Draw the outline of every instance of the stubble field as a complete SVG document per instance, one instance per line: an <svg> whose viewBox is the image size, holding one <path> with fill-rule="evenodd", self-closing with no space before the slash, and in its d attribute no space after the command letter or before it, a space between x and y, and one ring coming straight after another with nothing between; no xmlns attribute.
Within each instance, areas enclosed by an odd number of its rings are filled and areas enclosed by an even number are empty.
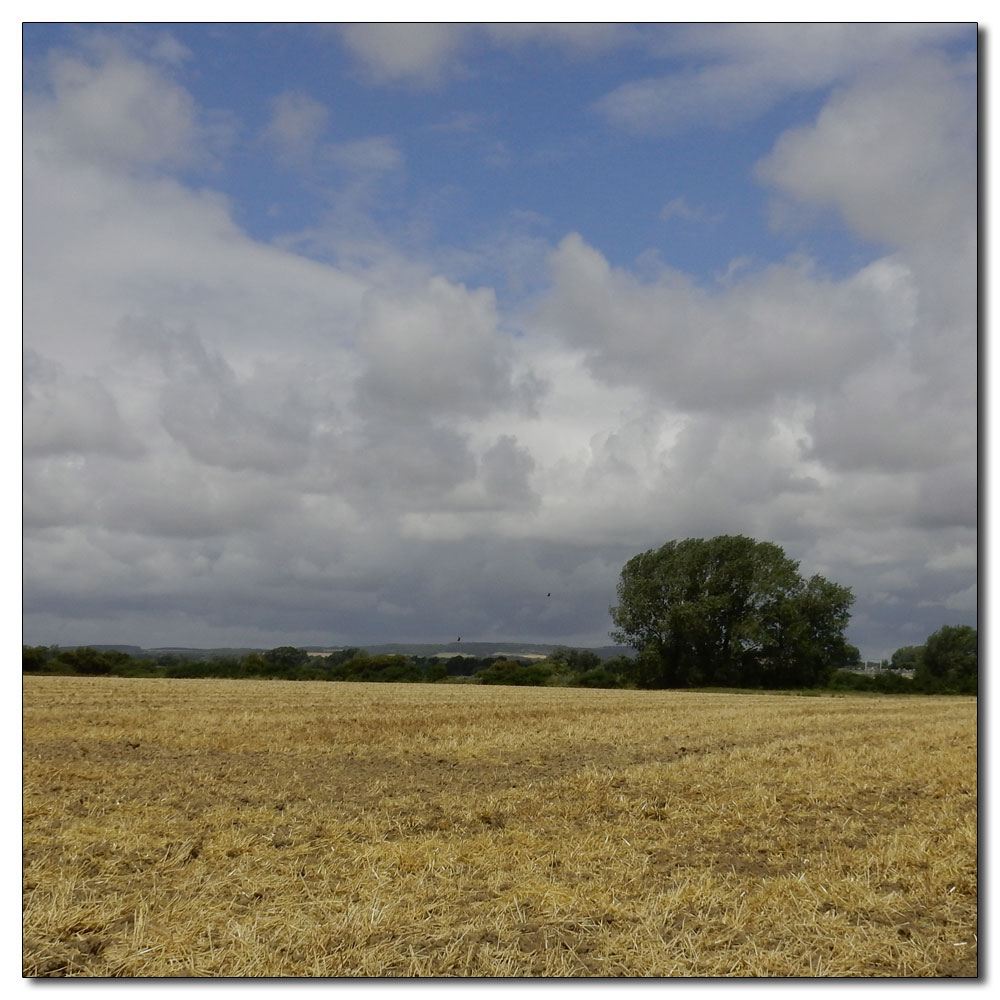
<svg viewBox="0 0 1000 1000"><path fill-rule="evenodd" d="M977 969L977 750L975 698L839 697L270 681L168 680L28 676L24 680L24 976L480 976L700 976L975 976Z"/></svg>

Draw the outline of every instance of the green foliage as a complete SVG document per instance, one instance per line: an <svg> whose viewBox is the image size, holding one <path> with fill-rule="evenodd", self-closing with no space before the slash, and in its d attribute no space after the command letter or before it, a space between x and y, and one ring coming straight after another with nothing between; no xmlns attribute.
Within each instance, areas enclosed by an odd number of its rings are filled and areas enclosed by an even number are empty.
<svg viewBox="0 0 1000 1000"><path fill-rule="evenodd" d="M63 650L56 656L56 661L68 667L72 672L87 675L107 675L112 673L115 663L108 655L88 647L84 647L73 650Z"/></svg>
<svg viewBox="0 0 1000 1000"><path fill-rule="evenodd" d="M885 671L874 674L862 674L847 670L835 670L828 681L828 688L839 691L862 691L894 694L913 693L917 690L913 682L908 678L892 671Z"/></svg>
<svg viewBox="0 0 1000 1000"><path fill-rule="evenodd" d="M976 629L967 626L944 626L926 640L914 680L921 690L944 693L978 694L978 634Z"/></svg>
<svg viewBox="0 0 1000 1000"><path fill-rule="evenodd" d="M515 660L507 659L497 661L487 668L476 675L476 679L483 684L527 686L544 686L552 676L552 668L542 663L525 663Z"/></svg>
<svg viewBox="0 0 1000 1000"><path fill-rule="evenodd" d="M773 688L810 687L824 682L835 665L844 663L851 654L843 636L853 598L850 591L817 575L803 581L798 572L798 564L787 558L780 547L741 536L721 536L711 539L673 541L632 558L623 568L618 588L619 604L609 609L616 627L611 636L639 651L630 674L639 687L740 686Z"/></svg>
<svg viewBox="0 0 1000 1000"><path fill-rule="evenodd" d="M48 647L40 646L33 647L22 645L22 670L25 672L37 672L44 671L48 665Z"/></svg>
<svg viewBox="0 0 1000 1000"><path fill-rule="evenodd" d="M601 666L605 669L619 677L623 681L631 675L634 667L634 658L623 654L619 654L615 656L602 661Z"/></svg>
<svg viewBox="0 0 1000 1000"><path fill-rule="evenodd" d="M571 686L591 688L618 688L623 686L623 680L621 676L603 666L597 666L583 672L576 676Z"/></svg>
<svg viewBox="0 0 1000 1000"><path fill-rule="evenodd" d="M480 665L480 661L473 657L463 656L453 656L446 659L446 672L450 676L472 676Z"/></svg>
<svg viewBox="0 0 1000 1000"><path fill-rule="evenodd" d="M348 647L329 654L323 661L330 666L336 666L340 664L345 663L358 656L365 654L365 650L355 647Z"/></svg>
<svg viewBox="0 0 1000 1000"><path fill-rule="evenodd" d="M400 654L371 656L362 651L347 661L331 667L327 674L331 680L390 682L406 681L411 682L421 681L425 678L422 669L411 661L409 657Z"/></svg>
<svg viewBox="0 0 1000 1000"><path fill-rule="evenodd" d="M309 657L305 650L289 646L283 646L269 650L263 654L263 658L269 666L268 672L286 672L305 665L309 662Z"/></svg>
<svg viewBox="0 0 1000 1000"><path fill-rule="evenodd" d="M437 682L445 679L448 675L448 670L446 665L439 661L430 665L426 668L425 677L426 681L431 682Z"/></svg>
<svg viewBox="0 0 1000 1000"><path fill-rule="evenodd" d="M911 670L915 671L920 670L925 646L910 646L900 647L893 654L890 661L889 669L895 671Z"/></svg>
<svg viewBox="0 0 1000 1000"><path fill-rule="evenodd" d="M550 654L548 660L559 673L582 673L599 667L601 663L600 657L591 650L567 648L563 647Z"/></svg>

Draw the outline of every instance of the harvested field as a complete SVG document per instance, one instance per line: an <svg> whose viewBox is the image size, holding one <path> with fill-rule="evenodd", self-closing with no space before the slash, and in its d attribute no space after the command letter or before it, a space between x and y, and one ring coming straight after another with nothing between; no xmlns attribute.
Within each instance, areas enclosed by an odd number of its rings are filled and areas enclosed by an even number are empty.
<svg viewBox="0 0 1000 1000"><path fill-rule="evenodd" d="M27 676L24 680L24 976L344 976L945 977L977 974L977 739L975 698L752 695L426 685Z"/></svg>

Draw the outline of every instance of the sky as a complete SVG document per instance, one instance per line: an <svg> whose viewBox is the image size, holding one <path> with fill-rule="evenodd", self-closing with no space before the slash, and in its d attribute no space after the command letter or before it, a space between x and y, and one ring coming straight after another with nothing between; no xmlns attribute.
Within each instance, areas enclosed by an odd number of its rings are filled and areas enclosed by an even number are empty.
<svg viewBox="0 0 1000 1000"><path fill-rule="evenodd" d="M212 647L516 640L604 646L620 570L629 557L675 539L737 533L780 544L805 576L820 573L856 595L847 639L874 660L947 625L977 624L977 34L973 23L323 24L220 23L77 25L56 22L23 26L23 642Z"/></svg>

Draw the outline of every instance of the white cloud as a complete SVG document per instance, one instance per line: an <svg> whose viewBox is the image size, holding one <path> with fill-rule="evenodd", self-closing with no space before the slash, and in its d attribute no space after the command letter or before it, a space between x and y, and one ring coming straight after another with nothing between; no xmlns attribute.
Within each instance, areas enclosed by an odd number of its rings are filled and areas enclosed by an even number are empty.
<svg viewBox="0 0 1000 1000"><path fill-rule="evenodd" d="M338 27L341 38L362 66L369 80L379 84L402 84L424 89L437 88L450 78L465 76L476 71L471 55L476 43L516 51L530 45L557 49L571 55L594 57L610 50L641 43L640 33L630 26L604 23L427 23L357 23Z"/></svg>
<svg viewBox="0 0 1000 1000"><path fill-rule="evenodd" d="M552 256L553 292L540 306L539 321L587 352L593 372L610 382L641 385L665 401L694 410L729 409L764 404L779 394L796 394L839 382L891 348L880 318L893 307L886 299L886 291L864 273L840 284L812 274L808 266L776 265L745 277L721 294L710 294L673 269L663 268L658 280L643 284L623 270L612 268L600 253L574 234L564 239Z"/></svg>
<svg viewBox="0 0 1000 1000"><path fill-rule="evenodd" d="M324 141L331 113L325 105L299 90L281 93L270 101L271 116L262 133L263 140L273 147L284 163L315 173L331 165L356 174L377 174L398 169L402 164L402 154L391 136L372 136L340 141Z"/></svg>
<svg viewBox="0 0 1000 1000"><path fill-rule="evenodd" d="M975 614L978 606L978 588L976 584L945 597L944 607L951 611L955 611L970 615Z"/></svg>
<svg viewBox="0 0 1000 1000"><path fill-rule="evenodd" d="M708 215L704 208L692 206L688 203L686 198L682 196L671 200L661 209L659 217L662 221L668 221L677 218L690 222L702 222L713 223L721 221L722 215Z"/></svg>
<svg viewBox="0 0 1000 1000"><path fill-rule="evenodd" d="M436 276L417 289L402 293L381 289L368 292L358 330L358 347L367 368L359 384L361 404L370 410L397 413L405 418L422 413L482 415L496 407L509 404L513 391L510 372L511 350L509 338L499 330L494 293L486 288L470 291Z"/></svg>
<svg viewBox="0 0 1000 1000"><path fill-rule="evenodd" d="M963 571L977 568L978 562L978 552L973 546L957 544L950 552L945 552L932 558L927 565L930 570L952 570Z"/></svg>
<svg viewBox="0 0 1000 1000"><path fill-rule="evenodd" d="M342 38L360 61L373 81L380 83L409 83L424 87L436 86L457 67L457 55L463 44L465 29L463 25L440 23L358 23L339 27Z"/></svg>
<svg viewBox="0 0 1000 1000"><path fill-rule="evenodd" d="M854 74L907 58L915 49L935 44L969 30L970 26L917 24L760 23L752 24L671 25L661 33L660 51L663 56L682 58L686 67L664 75L624 84L599 101L596 108L613 123L640 132L669 133L699 125L730 126L750 120L792 94L830 86Z"/></svg>
<svg viewBox="0 0 1000 1000"><path fill-rule="evenodd" d="M61 54L50 56L51 100L28 95L25 102L25 116L33 116L35 127L25 134L26 149L36 149L51 158L79 158L86 162L129 167L182 166L203 161L208 154L209 133L198 118L193 98L152 64L141 61L117 45L108 44L95 56Z"/></svg>
<svg viewBox="0 0 1000 1000"><path fill-rule="evenodd" d="M936 58L927 57L870 75L833 95L814 123L786 132L759 166L759 176L802 204L836 208L850 228L864 238L897 247L947 242L951 251L967 254L975 231L976 121L967 111L971 104L976 79Z"/></svg>
<svg viewBox="0 0 1000 1000"><path fill-rule="evenodd" d="M271 117L263 132L264 139L276 147L281 157L290 162L303 162L312 159L329 120L329 110L325 105L306 94L299 91L290 91L277 95L271 102Z"/></svg>
<svg viewBox="0 0 1000 1000"><path fill-rule="evenodd" d="M623 560L670 538L740 531L781 543L803 566L856 588L860 628L909 636L919 599L959 618L970 614L975 553L975 213L970 201L974 116L961 72L946 62L897 60L861 85L846 79L850 33L827 37L827 68L809 69L816 47L777 70L771 36L735 26L722 31L712 72L695 80L712 107L732 110L737 76L722 74L721 62L734 59L761 99L821 78L847 80L813 122L777 141L759 173L793 216L834 209L849 228L887 245L879 260L836 278L806 259L733 263L726 281L707 287L679 269L616 267L582 236L538 234L548 220L525 216L490 243L435 251L454 270L488 270L517 295L451 281L370 229L350 271L250 239L235 222L227 198L168 176L173 164L204 162L208 145L201 110L161 69L111 49L98 58L53 57L53 86L28 98L24 115L25 597L27 641L122 641L280 644L376 638L389 616L429 635L536 636L598 643ZM375 176L402 168L401 152L389 135L331 142L325 106L294 91L278 99L267 135L297 161ZM422 34L408 53L394 32L356 25L343 30L384 81L443 80L462 51L458 29ZM880 34L857 59L870 68L897 43ZM678 219L699 209L678 198L664 210ZM874 131L909 153L881 156ZM311 237L344 247L318 225ZM514 28L494 44L523 44Z"/></svg>
<svg viewBox="0 0 1000 1000"><path fill-rule="evenodd" d="M403 157L395 141L389 136L374 136L365 138L332 144L325 149L325 156L342 168L364 173L380 173L395 170L402 166Z"/></svg>
<svg viewBox="0 0 1000 1000"><path fill-rule="evenodd" d="M626 24L553 22L549 23L522 23L508 22L483 25L486 36L497 46L516 49L529 45L556 47L565 51L591 56L600 54L613 49L642 44L642 37L635 27Z"/></svg>

